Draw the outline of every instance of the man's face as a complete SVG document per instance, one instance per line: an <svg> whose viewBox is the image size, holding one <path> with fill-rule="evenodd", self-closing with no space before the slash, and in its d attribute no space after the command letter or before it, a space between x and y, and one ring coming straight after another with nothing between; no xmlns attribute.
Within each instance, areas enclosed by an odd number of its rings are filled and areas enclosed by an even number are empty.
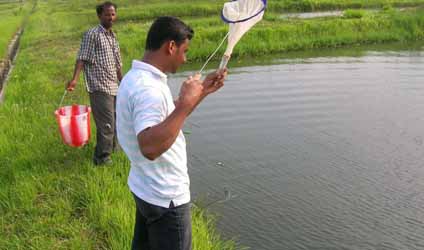
<svg viewBox="0 0 424 250"><path fill-rule="evenodd" d="M173 60L171 61L173 62L172 64L171 73L176 73L179 67L187 61L186 52L187 54L190 42L190 41L191 40L187 39L179 46L175 45L176 47L175 53L172 56Z"/></svg>
<svg viewBox="0 0 424 250"><path fill-rule="evenodd" d="M107 29L111 28L116 19L116 12L114 7L112 6L111 6L107 8L104 8L102 13L100 14L99 18L101 23L103 27Z"/></svg>

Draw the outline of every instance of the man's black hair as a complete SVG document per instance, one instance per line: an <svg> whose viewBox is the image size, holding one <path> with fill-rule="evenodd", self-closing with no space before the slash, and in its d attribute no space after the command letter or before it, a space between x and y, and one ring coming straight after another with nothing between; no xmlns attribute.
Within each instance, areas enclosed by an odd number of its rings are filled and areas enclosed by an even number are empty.
<svg viewBox="0 0 424 250"><path fill-rule="evenodd" d="M117 5L111 2L107 1L103 3L96 6L96 11L98 16L100 16L103 12L106 9L110 7L114 7L115 11L117 10Z"/></svg>
<svg viewBox="0 0 424 250"><path fill-rule="evenodd" d="M191 40L194 35L193 29L177 18L168 16L164 16L156 19L150 28L147 36L145 48L147 50L154 51L160 48L165 42L170 41L175 41L178 47L187 39Z"/></svg>

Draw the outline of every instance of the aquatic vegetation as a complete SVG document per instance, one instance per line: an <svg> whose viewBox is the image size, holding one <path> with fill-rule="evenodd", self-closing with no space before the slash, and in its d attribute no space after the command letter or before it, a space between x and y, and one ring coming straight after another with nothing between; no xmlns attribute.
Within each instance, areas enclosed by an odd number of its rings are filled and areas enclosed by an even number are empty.
<svg viewBox="0 0 424 250"><path fill-rule="evenodd" d="M365 16L366 15L366 11L364 10L348 9L344 11L343 16L345 18L357 18L359 19Z"/></svg>

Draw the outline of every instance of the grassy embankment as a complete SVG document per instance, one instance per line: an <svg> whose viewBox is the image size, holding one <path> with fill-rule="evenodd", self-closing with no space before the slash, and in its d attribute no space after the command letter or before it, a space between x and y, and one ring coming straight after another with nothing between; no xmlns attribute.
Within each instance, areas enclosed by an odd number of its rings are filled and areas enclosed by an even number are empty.
<svg viewBox="0 0 424 250"><path fill-rule="evenodd" d="M424 0L273 0L275 1L270 1L269 8L270 11L277 11L300 12L316 11L333 10L342 10L350 8L356 8L354 9L365 8L383 8L384 6L403 7L412 7L422 5L424 4Z"/></svg>
<svg viewBox="0 0 424 250"><path fill-rule="evenodd" d="M25 16L28 14L32 6L30 2L6 2L0 5L0 14L1 18L0 25L0 60L6 58L8 45L10 41L21 26Z"/></svg>
<svg viewBox="0 0 424 250"><path fill-rule="evenodd" d="M399 11L388 6L379 11L357 10L345 10L344 17L329 17L304 20L300 19L283 19L280 13L271 11L267 12L263 21L259 23L243 37L233 52L233 57L237 58L253 57L268 54L282 53L289 51L318 49L325 48L334 48L353 45L385 43L390 42L409 42L424 39L424 11L421 7ZM191 62L202 62L214 50L226 33L228 28L210 9L196 6L197 10L190 10L190 3L182 6L179 15L189 24L193 27L196 33L189 56ZM133 8L127 12L123 9L121 20L125 20L117 25L117 29L123 52L134 57L140 55L144 45L144 38L150 23L150 19L145 19L143 15L137 16L138 9ZM200 13L198 17L188 13ZM145 6L144 11L151 13ZM224 48L218 53L222 54Z"/></svg>
<svg viewBox="0 0 424 250"><path fill-rule="evenodd" d="M128 249L132 232L133 202L126 186L126 181L129 164L122 152L114 156L114 166L94 169L90 161L93 149L92 144L82 149L71 149L61 144L53 115L63 91L63 84L71 76L73 64L82 32L97 23L93 8L94 2L81 1L58 2L40 1L37 11L32 16L21 42L21 49L7 89L5 102L0 108L0 214L0 249ZM422 10L416 9L400 12L389 8L382 12L348 12L347 17L323 18L311 20L281 19L279 11L287 9L284 4L294 4L296 1L276 1L270 8L263 21L244 37L234 52L235 58L295 50L335 47L357 44L396 41L411 41L423 38L424 16ZM152 0L139 6L129 0L121 3L118 13L121 18L116 28L120 41L126 70L131 59L140 57L144 46L145 33L153 17L160 15L173 15L181 17L194 27L196 32L189 55L192 61L204 61L225 34L226 27L216 14L223 2L197 1L186 1L177 5L172 2L162 4ZM195 209L194 214L194 249L234 249L234 243L220 241L214 232L209 219L202 216L201 210ZM308 1L318 7L331 2L330 10L342 2L351 9L355 3L370 3L370 1L318 1ZM81 84L77 91L68 97L65 102L88 103L87 97ZM371 1L384 5L387 1ZM412 2L396 1L404 4Z"/></svg>
<svg viewBox="0 0 424 250"><path fill-rule="evenodd" d="M15 54L18 44L18 40L12 40L17 35L19 30L24 26L25 18L29 13L32 6L30 2L4 1L0 2L0 14L1 18L0 27L0 100L4 82L10 67L11 67L11 61Z"/></svg>
<svg viewBox="0 0 424 250"><path fill-rule="evenodd" d="M409 42L424 39L424 0L344 0L340 1L330 0L301 1L287 0L271 1L263 21L258 24L244 36L234 50L233 57L244 58L267 54L283 53L289 51L329 48L366 44L374 44L392 42ZM203 62L216 47L227 32L227 25L222 22L217 14L225 1L221 0L213 2L187 0L183 1L169 1L165 3L158 3L152 0L150 4L136 5L131 1L126 1L120 4L118 11L120 20L116 26L123 54L128 56L124 58L126 70L127 70L131 60L141 56L144 46L144 38L153 18L160 15L174 15L180 17L193 27L196 33L189 55L190 62ZM282 18L282 11L332 10L339 9L345 10L345 15L341 17L328 17L305 20L293 18L289 19ZM96 24L96 18L92 16L92 10L87 9L87 3L73 4L73 11L78 12L79 16L87 21L88 26ZM380 8L380 11L370 11L365 9L353 10L348 8ZM417 6L403 11L394 9L394 7ZM55 10L63 9L60 5ZM218 55L223 53L223 47Z"/></svg>

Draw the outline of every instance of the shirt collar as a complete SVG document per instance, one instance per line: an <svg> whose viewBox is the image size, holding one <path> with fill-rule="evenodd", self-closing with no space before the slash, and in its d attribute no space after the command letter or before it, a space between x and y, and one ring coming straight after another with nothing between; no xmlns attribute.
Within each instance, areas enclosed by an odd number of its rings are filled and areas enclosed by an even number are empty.
<svg viewBox="0 0 424 250"><path fill-rule="evenodd" d="M114 35L114 33L112 29L109 31L104 28L100 23L98 26L98 28L100 31L105 33Z"/></svg>
<svg viewBox="0 0 424 250"><path fill-rule="evenodd" d="M167 79L167 75L160 70L154 66L150 64L137 60L133 60L132 64L132 68L137 69L148 71L158 76L164 80L166 81Z"/></svg>

